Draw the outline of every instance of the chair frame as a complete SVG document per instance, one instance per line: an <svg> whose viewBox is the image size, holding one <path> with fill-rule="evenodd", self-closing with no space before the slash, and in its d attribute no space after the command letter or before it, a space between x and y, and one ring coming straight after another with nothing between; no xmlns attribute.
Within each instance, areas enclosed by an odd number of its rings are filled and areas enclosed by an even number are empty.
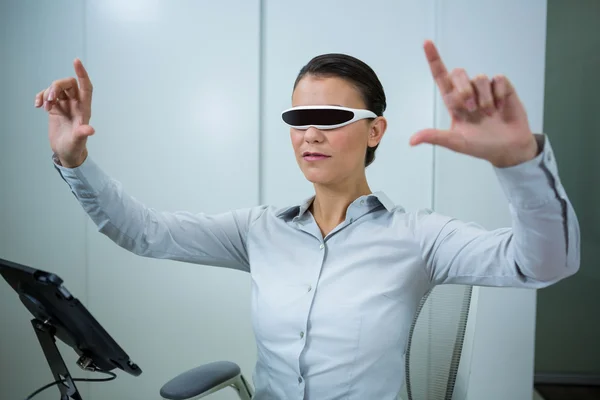
<svg viewBox="0 0 600 400"><path fill-rule="evenodd" d="M463 298L463 302L461 308L461 316L453 351L453 362L451 367L444 400L452 400L462 352L471 303L473 290L472 286L466 286L465 290L466 294ZM426 293L421 300L418 307L409 332L409 337L407 347L407 352L405 360L405 377L406 389L408 396L408 400L414 400L412 392L410 376L410 361L413 335L418 320L422 310L428 299L435 288L433 288Z"/></svg>

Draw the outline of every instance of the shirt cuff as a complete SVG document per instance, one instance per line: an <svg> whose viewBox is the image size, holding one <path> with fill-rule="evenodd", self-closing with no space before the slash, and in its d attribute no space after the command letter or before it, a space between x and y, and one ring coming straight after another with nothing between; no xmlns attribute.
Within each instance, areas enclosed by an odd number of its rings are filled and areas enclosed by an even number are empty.
<svg viewBox="0 0 600 400"><path fill-rule="evenodd" d="M52 154L52 159L54 166L61 176L67 183L77 198L89 198L98 196L109 182L110 178L94 161L89 155L80 166L73 168L67 168L62 166L59 159L56 154Z"/></svg>
<svg viewBox="0 0 600 400"><path fill-rule="evenodd" d="M560 182L556 161L554 157L549 139L546 135L536 135L537 142L541 150L537 156L533 159L515 166L503 168L494 168L496 175L505 194L510 204L518 208L529 209L541 206L558 197L564 197L564 190Z"/></svg>

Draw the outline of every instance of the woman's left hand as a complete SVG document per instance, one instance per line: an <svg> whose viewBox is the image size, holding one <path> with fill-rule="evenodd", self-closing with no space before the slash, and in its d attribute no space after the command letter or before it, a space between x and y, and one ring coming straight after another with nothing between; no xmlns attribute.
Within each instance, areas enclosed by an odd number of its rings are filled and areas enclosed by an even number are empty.
<svg viewBox="0 0 600 400"><path fill-rule="evenodd" d="M455 69L449 74L435 46L430 40L424 43L425 53L433 76L440 91L445 104L452 117L450 130L427 129L419 131L411 137L410 144L414 146L423 143L442 146L454 151L487 160L495 166L501 168L513 166L533 159L538 153L538 146L529 126L526 112L513 86L505 76L497 75L490 80L486 75L479 75L470 80L464 69Z"/></svg>

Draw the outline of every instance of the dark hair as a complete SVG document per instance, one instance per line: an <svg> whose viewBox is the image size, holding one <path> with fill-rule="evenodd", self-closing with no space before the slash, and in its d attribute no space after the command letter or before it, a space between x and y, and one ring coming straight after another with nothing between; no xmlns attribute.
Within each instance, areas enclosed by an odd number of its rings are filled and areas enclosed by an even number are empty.
<svg viewBox="0 0 600 400"><path fill-rule="evenodd" d="M365 104L367 109L373 112L378 116L382 116L386 108L386 99L383 87L375 72L364 62L354 57L345 54L331 53L317 56L310 60L300 71L294 84L294 90L302 78L308 74L316 76L329 77L339 77L348 80L359 92ZM370 165L375 160L375 152L378 146L371 147L367 147L365 159L365 167Z"/></svg>

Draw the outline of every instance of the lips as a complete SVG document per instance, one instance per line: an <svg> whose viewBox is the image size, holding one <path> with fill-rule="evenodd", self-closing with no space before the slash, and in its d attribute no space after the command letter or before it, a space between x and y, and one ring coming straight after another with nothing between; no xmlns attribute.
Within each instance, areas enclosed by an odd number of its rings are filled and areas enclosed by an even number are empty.
<svg viewBox="0 0 600 400"><path fill-rule="evenodd" d="M304 151L303 156L304 161L309 162L316 162L328 159L330 156L326 155L322 153L314 152L305 152Z"/></svg>
<svg viewBox="0 0 600 400"><path fill-rule="evenodd" d="M331 157L329 156L321 153L315 152L304 152L302 156L305 157L320 157L322 158Z"/></svg>

